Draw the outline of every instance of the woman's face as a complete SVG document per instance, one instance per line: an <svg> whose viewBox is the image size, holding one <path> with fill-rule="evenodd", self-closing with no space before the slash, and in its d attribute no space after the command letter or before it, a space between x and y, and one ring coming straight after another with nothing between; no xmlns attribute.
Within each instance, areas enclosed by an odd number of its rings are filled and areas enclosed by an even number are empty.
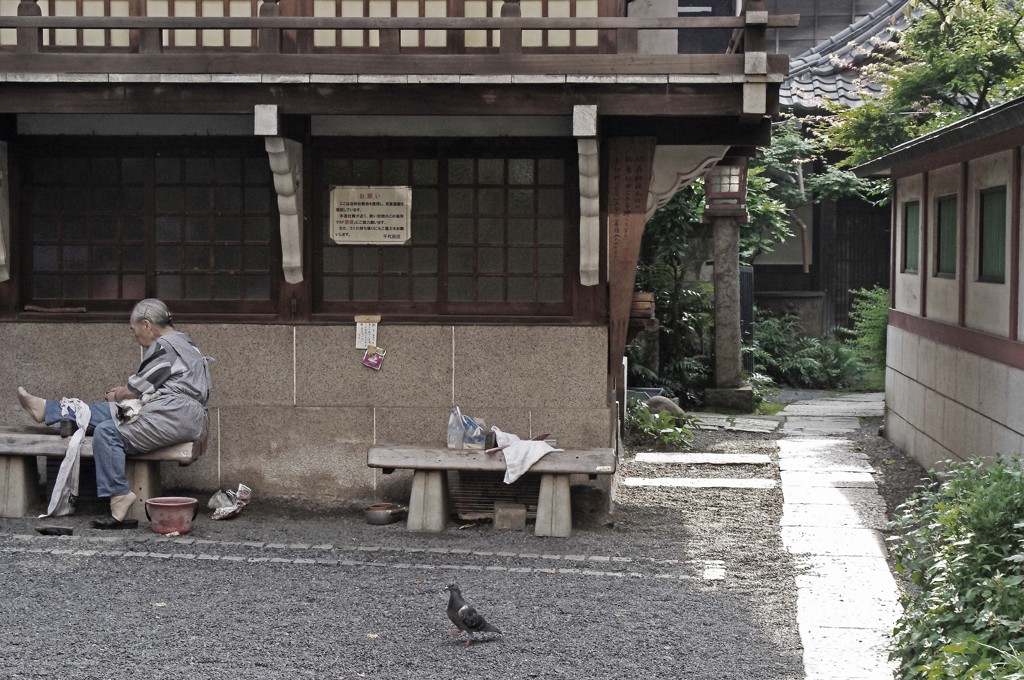
<svg viewBox="0 0 1024 680"><path fill-rule="evenodd" d="M138 343L144 348L148 348L159 335L157 328L151 321L143 319L137 322L130 322L130 327L133 334Z"/></svg>

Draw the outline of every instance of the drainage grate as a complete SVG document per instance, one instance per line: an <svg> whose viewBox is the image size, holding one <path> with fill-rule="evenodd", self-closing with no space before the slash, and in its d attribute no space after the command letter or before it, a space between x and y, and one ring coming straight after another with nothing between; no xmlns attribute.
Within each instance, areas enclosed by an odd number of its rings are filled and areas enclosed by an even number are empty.
<svg viewBox="0 0 1024 680"><path fill-rule="evenodd" d="M540 485L540 475L532 474L523 475L511 485L503 483L504 473L483 472L449 471L448 476L449 489L454 513L463 520L493 519L494 502L508 502L526 505L528 519L536 519L536 515Z"/></svg>

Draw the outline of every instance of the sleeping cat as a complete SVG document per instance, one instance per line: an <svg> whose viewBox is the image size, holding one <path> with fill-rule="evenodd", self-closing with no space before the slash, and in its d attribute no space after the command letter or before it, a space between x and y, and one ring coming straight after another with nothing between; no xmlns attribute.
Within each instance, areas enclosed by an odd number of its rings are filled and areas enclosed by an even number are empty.
<svg viewBox="0 0 1024 680"><path fill-rule="evenodd" d="M125 399L116 403L116 417L119 423L124 424L129 424L134 422L138 419L144 405L153 398L159 395L159 391L153 393L142 395L142 397L137 399Z"/></svg>

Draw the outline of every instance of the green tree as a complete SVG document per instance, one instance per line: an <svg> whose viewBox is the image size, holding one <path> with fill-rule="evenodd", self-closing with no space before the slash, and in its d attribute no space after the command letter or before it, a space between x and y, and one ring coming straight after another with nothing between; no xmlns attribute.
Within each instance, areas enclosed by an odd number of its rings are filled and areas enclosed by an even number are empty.
<svg viewBox="0 0 1024 680"><path fill-rule="evenodd" d="M862 92L863 104L856 108L835 111L835 116L826 119L822 132L824 144L849 153L843 164L858 165L886 153L895 146L1021 94L1024 78L1024 5L1017 0L910 0L905 8L908 25L891 43L882 46L878 57L861 68L863 80L881 85L881 95L872 95Z"/></svg>

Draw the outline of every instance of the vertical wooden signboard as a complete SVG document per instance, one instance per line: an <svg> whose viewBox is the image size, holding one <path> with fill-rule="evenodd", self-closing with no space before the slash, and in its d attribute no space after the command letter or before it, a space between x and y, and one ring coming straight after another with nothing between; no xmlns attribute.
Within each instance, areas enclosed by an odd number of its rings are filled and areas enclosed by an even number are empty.
<svg viewBox="0 0 1024 680"><path fill-rule="evenodd" d="M609 373L619 381L620 368L625 348L638 259L644 225L656 140L651 137L613 138L608 140L608 261L610 341L609 346ZM617 385L618 393L624 385Z"/></svg>

